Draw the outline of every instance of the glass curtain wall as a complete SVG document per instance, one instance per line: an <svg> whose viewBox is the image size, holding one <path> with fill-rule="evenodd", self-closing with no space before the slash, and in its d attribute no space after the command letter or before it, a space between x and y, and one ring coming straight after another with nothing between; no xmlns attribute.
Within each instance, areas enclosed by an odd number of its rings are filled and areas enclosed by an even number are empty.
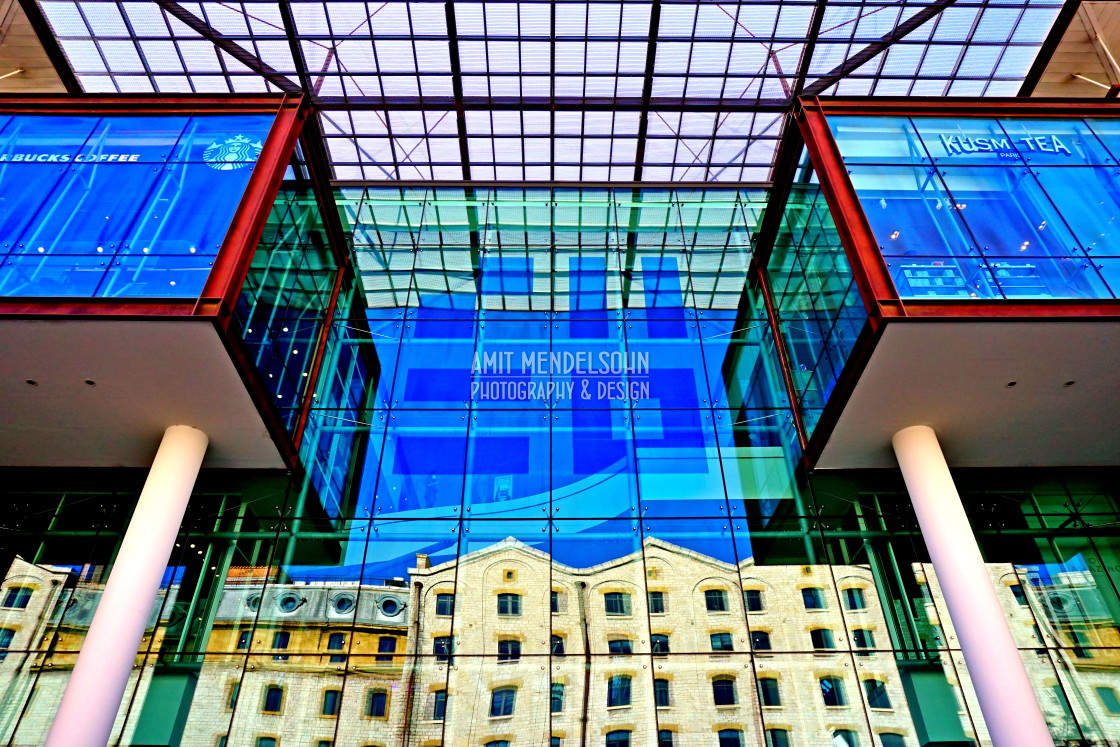
<svg viewBox="0 0 1120 747"><path fill-rule="evenodd" d="M758 199L735 192L411 192L398 189L345 193L338 204L353 236L357 277L336 306L303 446L306 477L205 473L182 529L116 728L119 744L272 745L779 745L867 747L953 743L989 744L941 595L897 474L798 475L798 445L764 306L747 270ZM1062 745L1116 745L1120 609L1115 584L1120 522L1113 472L981 471L962 480L962 491L1055 736ZM144 475L127 471L6 471L0 489L8 514L0 539L6 573L0 595L0 739L20 746L42 742Z"/></svg>

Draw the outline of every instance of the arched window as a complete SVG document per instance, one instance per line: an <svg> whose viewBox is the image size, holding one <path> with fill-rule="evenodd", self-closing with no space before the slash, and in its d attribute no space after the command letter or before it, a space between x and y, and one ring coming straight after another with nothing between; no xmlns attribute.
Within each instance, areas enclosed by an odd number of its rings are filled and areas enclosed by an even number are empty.
<svg viewBox="0 0 1120 747"><path fill-rule="evenodd" d="M764 631L751 631L751 645L753 650L758 651L767 651L772 650L771 638L769 633Z"/></svg>
<svg viewBox="0 0 1120 747"><path fill-rule="evenodd" d="M631 743L630 739L631 731L620 730L609 732L606 736L605 747L630 747Z"/></svg>
<svg viewBox="0 0 1120 747"><path fill-rule="evenodd" d="M906 742L904 738L901 734L893 733L883 733L879 734L882 747L906 747Z"/></svg>
<svg viewBox="0 0 1120 747"><path fill-rule="evenodd" d="M26 609L34 591L32 587L18 586L12 586L6 592L1 606L5 608L18 609Z"/></svg>
<svg viewBox="0 0 1120 747"><path fill-rule="evenodd" d="M817 587L802 588L802 595L804 607L807 610L825 609L825 604L823 590Z"/></svg>
<svg viewBox="0 0 1120 747"><path fill-rule="evenodd" d="M341 691L336 689L329 689L324 691L321 711L321 715L326 716L337 716L339 712L339 706L341 698Z"/></svg>
<svg viewBox="0 0 1120 747"><path fill-rule="evenodd" d="M734 650L732 637L730 633L726 632L710 633L710 641L712 652L729 652Z"/></svg>
<svg viewBox="0 0 1120 747"><path fill-rule="evenodd" d="M718 732L719 747L744 747L743 734L741 730L722 730Z"/></svg>
<svg viewBox="0 0 1120 747"><path fill-rule="evenodd" d="M859 747L859 743L858 736L855 731L846 729L833 731L833 743L832 747Z"/></svg>
<svg viewBox="0 0 1120 747"><path fill-rule="evenodd" d="M863 686L869 708L886 709L891 709L892 705L884 682L874 679L864 679Z"/></svg>
<svg viewBox="0 0 1120 747"><path fill-rule="evenodd" d="M521 645L519 640L515 639L501 639L498 643L498 655L497 660L501 662L516 661L520 659L521 651Z"/></svg>
<svg viewBox="0 0 1120 747"><path fill-rule="evenodd" d="M657 677L654 681L655 707L668 707L671 705L670 698L670 685L669 680Z"/></svg>
<svg viewBox="0 0 1120 747"><path fill-rule="evenodd" d="M725 705L733 705L737 704L737 695L736 686L734 678L728 677L721 677L712 680L712 688L714 704L718 706Z"/></svg>
<svg viewBox="0 0 1120 747"><path fill-rule="evenodd" d="M871 649L875 647L875 642L873 633L870 629L856 628L852 630L853 647L856 649ZM871 653L864 651L857 651L857 656L869 656Z"/></svg>
<svg viewBox="0 0 1120 747"><path fill-rule="evenodd" d="M630 594L622 592L609 592L604 595L605 611L607 615L617 616L622 615L630 615L631 611Z"/></svg>
<svg viewBox="0 0 1120 747"><path fill-rule="evenodd" d="M631 677L628 675L617 675L611 677L608 683L608 707L627 706L631 705Z"/></svg>
<svg viewBox="0 0 1120 747"><path fill-rule="evenodd" d="M855 587L844 589L844 596L847 609L855 611L866 609L866 602L865 593L862 588Z"/></svg>
<svg viewBox="0 0 1120 747"><path fill-rule="evenodd" d="M767 729L765 733L766 747L790 747L790 743L789 732L784 729Z"/></svg>
<svg viewBox="0 0 1120 747"><path fill-rule="evenodd" d="M514 713L516 693L516 688L500 688L492 691L490 713L490 717L501 717L510 716Z"/></svg>
<svg viewBox="0 0 1120 747"><path fill-rule="evenodd" d="M829 650L835 648L834 638L831 630L824 628L817 628L810 631L812 645L815 650Z"/></svg>
<svg viewBox="0 0 1120 747"><path fill-rule="evenodd" d="M774 707L781 706L781 699L778 680L771 677L763 677L758 679L758 685L760 701L761 705Z"/></svg>
<svg viewBox="0 0 1120 747"><path fill-rule="evenodd" d="M608 642L608 650L610 654L621 655L633 654L632 645L632 641L628 639L613 639Z"/></svg>
<svg viewBox="0 0 1120 747"><path fill-rule="evenodd" d="M267 713L278 713L281 711L283 699L283 688L278 685L270 685L265 688L264 698L261 711Z"/></svg>
<svg viewBox="0 0 1120 747"><path fill-rule="evenodd" d="M452 593L441 593L436 595L436 616L453 616L455 595Z"/></svg>
<svg viewBox="0 0 1120 747"><path fill-rule="evenodd" d="M758 589L748 589L743 591L746 608L748 612L761 612L765 609L764 605L763 592Z"/></svg>
<svg viewBox="0 0 1120 747"><path fill-rule="evenodd" d="M497 611L499 615L506 616L519 616L521 613L521 597L519 594L506 593L497 595Z"/></svg>
<svg viewBox="0 0 1120 747"><path fill-rule="evenodd" d="M669 637L667 635L659 634L655 634L651 636L651 650L653 654L666 654L670 653Z"/></svg>
<svg viewBox="0 0 1120 747"><path fill-rule="evenodd" d="M846 706L846 699L842 680L838 677L829 676L820 678L819 682L824 703L827 706Z"/></svg>
<svg viewBox="0 0 1120 747"><path fill-rule="evenodd" d="M509 747L510 743L506 740L495 740L485 743L484 747Z"/></svg>
<svg viewBox="0 0 1120 747"><path fill-rule="evenodd" d="M728 607L726 591L721 590L707 590L704 592L705 598L705 603L707 611L713 611L722 612L727 611Z"/></svg>
<svg viewBox="0 0 1120 747"><path fill-rule="evenodd" d="M388 690L378 688L367 691L365 715L370 718L385 719L388 715Z"/></svg>

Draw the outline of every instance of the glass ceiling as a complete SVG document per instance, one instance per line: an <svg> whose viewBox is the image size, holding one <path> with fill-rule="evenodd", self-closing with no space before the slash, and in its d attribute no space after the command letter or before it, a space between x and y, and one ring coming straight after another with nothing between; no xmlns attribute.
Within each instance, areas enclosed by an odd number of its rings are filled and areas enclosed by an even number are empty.
<svg viewBox="0 0 1120 747"><path fill-rule="evenodd" d="M511 2L312 1L256 2L106 2L102 0L38 0L81 85L89 92L220 92L305 91L319 104L320 126L337 180L751 183L768 181L787 112L797 94L1014 96L1062 4L1060 0L777 0L770 2Z"/></svg>

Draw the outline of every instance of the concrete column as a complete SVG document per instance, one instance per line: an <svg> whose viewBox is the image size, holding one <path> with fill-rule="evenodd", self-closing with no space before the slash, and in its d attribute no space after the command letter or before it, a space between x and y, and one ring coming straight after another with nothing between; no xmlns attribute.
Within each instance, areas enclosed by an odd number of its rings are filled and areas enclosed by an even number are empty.
<svg viewBox="0 0 1120 747"><path fill-rule="evenodd" d="M111 738L113 726L183 517L209 441L205 433L189 426L170 426L165 432L69 680L46 740L47 747L104 747Z"/></svg>
<svg viewBox="0 0 1120 747"><path fill-rule="evenodd" d="M928 550L994 747L1053 747L1053 742L976 541L934 431L926 425L902 429L892 437L892 444Z"/></svg>

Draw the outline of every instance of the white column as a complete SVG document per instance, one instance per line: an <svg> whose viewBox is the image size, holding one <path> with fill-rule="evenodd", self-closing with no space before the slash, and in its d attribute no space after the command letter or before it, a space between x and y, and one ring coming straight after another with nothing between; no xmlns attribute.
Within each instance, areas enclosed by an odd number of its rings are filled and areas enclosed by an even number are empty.
<svg viewBox="0 0 1120 747"><path fill-rule="evenodd" d="M1053 747L1053 743L1023 663L934 431L929 426L913 426L899 431L892 437L892 444L947 606L994 747Z"/></svg>
<svg viewBox="0 0 1120 747"><path fill-rule="evenodd" d="M114 723L182 520L209 441L205 433L189 426L170 426L165 432L99 602L45 743L49 747L104 747L110 739Z"/></svg>

